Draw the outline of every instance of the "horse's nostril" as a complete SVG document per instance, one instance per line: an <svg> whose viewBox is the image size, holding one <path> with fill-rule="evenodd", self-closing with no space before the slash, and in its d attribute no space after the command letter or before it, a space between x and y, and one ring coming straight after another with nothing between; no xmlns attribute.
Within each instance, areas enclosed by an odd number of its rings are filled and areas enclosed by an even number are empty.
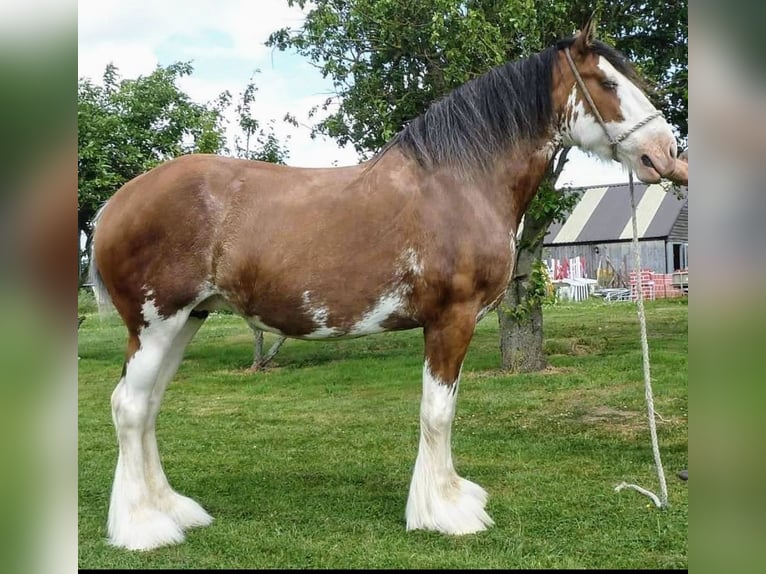
<svg viewBox="0 0 766 574"><path fill-rule="evenodd" d="M654 166L650 158L645 154L641 156L641 160L644 165L646 166L654 169Z"/></svg>

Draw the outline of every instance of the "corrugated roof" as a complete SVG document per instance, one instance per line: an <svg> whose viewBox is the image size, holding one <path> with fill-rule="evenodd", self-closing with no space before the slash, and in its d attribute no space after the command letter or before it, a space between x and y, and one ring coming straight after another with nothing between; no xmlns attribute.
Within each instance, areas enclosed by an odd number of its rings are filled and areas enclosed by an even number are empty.
<svg viewBox="0 0 766 574"><path fill-rule="evenodd" d="M551 224L543 245L586 243L630 240L632 236L632 229L629 188L628 184L584 188L580 199L564 222ZM650 184L634 183L639 239L667 237L687 200L679 199L672 191L668 191L660 184Z"/></svg>

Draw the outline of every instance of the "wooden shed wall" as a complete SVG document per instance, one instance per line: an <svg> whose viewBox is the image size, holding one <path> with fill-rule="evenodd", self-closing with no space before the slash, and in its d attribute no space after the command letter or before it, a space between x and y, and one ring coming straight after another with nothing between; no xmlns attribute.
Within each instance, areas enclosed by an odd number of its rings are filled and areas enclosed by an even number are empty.
<svg viewBox="0 0 766 574"><path fill-rule="evenodd" d="M633 270L633 262L632 245L630 241L610 243L560 245L546 246L543 250L543 259L555 258L560 260L566 258L573 258L577 256L585 256L587 278L596 278L600 259L606 255L616 269L627 278L627 272ZM647 240L639 242L642 267L660 273L668 273L673 271L667 269L665 239L658 240ZM597 246L599 250L599 254L594 253Z"/></svg>
<svg viewBox="0 0 766 574"><path fill-rule="evenodd" d="M689 238L688 229L688 200L682 208L669 234L668 241L671 242L688 242Z"/></svg>

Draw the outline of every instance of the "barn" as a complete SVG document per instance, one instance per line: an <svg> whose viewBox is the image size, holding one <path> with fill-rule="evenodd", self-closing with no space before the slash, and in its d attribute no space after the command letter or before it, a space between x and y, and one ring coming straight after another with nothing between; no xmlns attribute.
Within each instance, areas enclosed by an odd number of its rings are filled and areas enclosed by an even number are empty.
<svg viewBox="0 0 766 574"><path fill-rule="evenodd" d="M543 258L548 261L581 258L585 277L599 278L599 269L616 273L618 277L626 278L633 269L632 242L633 233L632 228L629 184L579 188L580 198L568 217L562 222L551 225L544 240ZM660 275L688 269L688 188L667 188L663 185L635 183L634 187L637 210L638 232L642 267Z"/></svg>

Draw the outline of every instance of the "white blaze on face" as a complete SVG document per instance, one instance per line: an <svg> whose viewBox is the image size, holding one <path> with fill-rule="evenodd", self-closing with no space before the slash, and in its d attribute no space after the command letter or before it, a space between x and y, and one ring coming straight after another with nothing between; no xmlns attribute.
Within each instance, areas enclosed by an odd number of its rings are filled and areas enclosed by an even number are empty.
<svg viewBox="0 0 766 574"><path fill-rule="evenodd" d="M616 93L620 101L620 107L623 118L622 122L607 122L607 126L612 137L617 137L631 130L638 124L657 112L655 108L644 93L632 82L616 70L606 58L600 57L598 66L603 72L607 79L617 83ZM640 127L618 145L618 159L623 163L635 161L641 154L640 150L646 148L649 142L675 140L670 127L663 117L657 117Z"/></svg>
<svg viewBox="0 0 766 574"><path fill-rule="evenodd" d="M579 86L576 82L569 95L566 106L565 123L561 127L563 142L567 145L575 145L606 160L612 159L612 146L609 138L586 102ZM597 66L604 73L604 80L612 82L616 85L614 96L618 98L621 114L623 119L619 121L606 121L606 127L611 137L616 138L629 131L657 111L646 96L635 84L622 74L605 57L599 57ZM638 169L642 149L647 146L647 142L673 140L672 131L663 117L657 117L631 134L618 145L618 160L627 166Z"/></svg>

